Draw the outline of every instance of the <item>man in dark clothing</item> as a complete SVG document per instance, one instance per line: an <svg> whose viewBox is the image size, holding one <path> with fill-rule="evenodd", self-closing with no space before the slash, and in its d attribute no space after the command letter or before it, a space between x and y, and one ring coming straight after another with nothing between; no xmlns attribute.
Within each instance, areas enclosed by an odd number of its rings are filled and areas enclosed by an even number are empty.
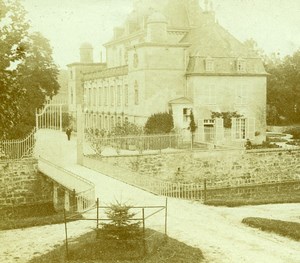
<svg viewBox="0 0 300 263"><path fill-rule="evenodd" d="M69 141L70 141L72 129L68 127L66 131L67 136Z"/></svg>

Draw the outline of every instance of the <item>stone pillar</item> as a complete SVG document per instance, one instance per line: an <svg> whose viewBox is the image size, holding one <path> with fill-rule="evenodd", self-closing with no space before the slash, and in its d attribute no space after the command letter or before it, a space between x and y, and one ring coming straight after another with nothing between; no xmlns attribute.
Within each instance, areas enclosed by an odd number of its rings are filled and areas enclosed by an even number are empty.
<svg viewBox="0 0 300 263"><path fill-rule="evenodd" d="M65 190L64 207L66 211L70 211L70 195L69 191Z"/></svg>
<svg viewBox="0 0 300 263"><path fill-rule="evenodd" d="M83 165L83 152L84 134L84 115L82 112L82 108L80 104L78 104L77 107L77 164L82 165Z"/></svg>
<svg viewBox="0 0 300 263"><path fill-rule="evenodd" d="M55 184L53 184L53 204L56 211L58 207L58 201L59 203L58 198L58 190L59 186Z"/></svg>

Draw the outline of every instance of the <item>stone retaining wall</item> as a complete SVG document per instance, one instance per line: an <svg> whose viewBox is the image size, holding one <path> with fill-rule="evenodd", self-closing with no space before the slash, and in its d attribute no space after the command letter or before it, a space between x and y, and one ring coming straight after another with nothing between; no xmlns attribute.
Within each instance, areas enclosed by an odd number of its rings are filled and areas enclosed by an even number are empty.
<svg viewBox="0 0 300 263"><path fill-rule="evenodd" d="M0 206L6 206L26 204L30 204L40 202L47 202L52 201L53 187L52 183L42 174L37 171L37 160L33 159L23 159L25 160L4 161L0 161Z"/></svg>
<svg viewBox="0 0 300 263"><path fill-rule="evenodd" d="M193 182L201 182L206 177L208 187L217 187L259 184L281 182L300 179L300 150L291 150L273 149L271 150L257 150L247 151L235 150L227 151L191 151L175 153L167 153L147 155L101 157L101 161L111 165L113 167L118 166L134 172L166 180L174 180L179 172L184 181Z"/></svg>

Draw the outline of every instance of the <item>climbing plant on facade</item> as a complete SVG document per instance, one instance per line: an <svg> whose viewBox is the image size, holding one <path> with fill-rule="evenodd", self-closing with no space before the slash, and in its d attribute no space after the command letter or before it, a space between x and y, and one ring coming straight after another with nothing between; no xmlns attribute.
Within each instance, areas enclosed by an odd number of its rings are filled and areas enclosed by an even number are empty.
<svg viewBox="0 0 300 263"><path fill-rule="evenodd" d="M231 128L232 122L232 118L240 118L244 116L240 114L235 111L233 112L213 112L211 113L211 117L212 119L221 118L223 119L223 124L224 128Z"/></svg>

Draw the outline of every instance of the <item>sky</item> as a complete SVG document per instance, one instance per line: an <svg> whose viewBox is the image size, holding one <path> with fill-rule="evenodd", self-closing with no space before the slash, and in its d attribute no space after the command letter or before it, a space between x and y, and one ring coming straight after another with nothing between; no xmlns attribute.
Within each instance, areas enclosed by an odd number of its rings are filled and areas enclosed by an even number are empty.
<svg viewBox="0 0 300 263"><path fill-rule="evenodd" d="M105 60L105 50L102 45L107 42L112 38L113 28L117 26L121 26L132 9L132 0L21 0L28 13L28 18L31 22L32 30L41 32L44 36L50 40L50 43L53 48L53 57L56 64L61 68L66 68L67 64L79 61L79 48L82 42L90 42L94 47L94 52L95 62L99 62L101 51ZM293 53L300 48L300 0L213 0L213 5L218 22L237 38L241 41L252 38L257 42L259 47L264 50L266 54L276 53L282 57ZM204 8L204 0L199 0L200 5Z"/></svg>

